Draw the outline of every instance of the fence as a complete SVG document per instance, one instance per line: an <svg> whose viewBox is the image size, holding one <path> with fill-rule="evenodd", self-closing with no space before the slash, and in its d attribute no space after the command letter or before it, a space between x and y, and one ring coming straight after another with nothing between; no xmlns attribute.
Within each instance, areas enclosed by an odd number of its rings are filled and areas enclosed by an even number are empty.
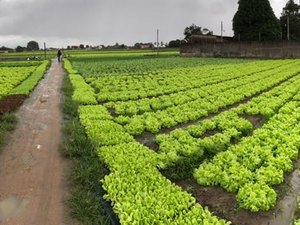
<svg viewBox="0 0 300 225"><path fill-rule="evenodd" d="M216 42L214 43L204 42L191 45L187 46L182 46L180 50L181 55L186 56L216 57L222 57L261 58L269 58L273 59L286 58L300 58L300 42L286 41L281 41L279 42L240 42L220 43Z"/></svg>

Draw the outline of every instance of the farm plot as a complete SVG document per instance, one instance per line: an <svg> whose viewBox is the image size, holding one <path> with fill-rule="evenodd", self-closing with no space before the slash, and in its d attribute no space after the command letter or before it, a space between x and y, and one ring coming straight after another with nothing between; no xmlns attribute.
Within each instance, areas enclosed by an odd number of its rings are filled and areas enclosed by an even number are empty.
<svg viewBox="0 0 300 225"><path fill-rule="evenodd" d="M47 60L42 62L0 62L0 115L5 113L10 112L17 108L24 100L26 97L35 86L39 80L43 75L49 63Z"/></svg>
<svg viewBox="0 0 300 225"><path fill-rule="evenodd" d="M113 209L122 224L231 224L245 224L245 214L238 213L242 209L248 210L250 217L264 211L269 211L275 208L278 201L277 186L285 182L285 175L295 170L293 163L298 157L300 130L299 124L300 118L300 60L278 60L256 61L212 59L186 59L167 57L160 60L154 59L109 60L98 61L94 59L76 59L70 63L65 60L65 67L69 74L74 89L73 100L80 104L79 111L80 120L83 125L90 140L98 150L99 160L104 160L111 172L100 183L107 193L104 198L112 203ZM186 179L193 179L195 184L193 188L199 189L211 186L220 186L237 202L233 209L219 208L215 205L211 208L183 184ZM212 214L209 210L215 212L219 217Z"/></svg>
<svg viewBox="0 0 300 225"><path fill-rule="evenodd" d="M9 94L10 91L24 80L34 71L35 67L29 66L31 67L0 67L1 80L0 83L0 98Z"/></svg>

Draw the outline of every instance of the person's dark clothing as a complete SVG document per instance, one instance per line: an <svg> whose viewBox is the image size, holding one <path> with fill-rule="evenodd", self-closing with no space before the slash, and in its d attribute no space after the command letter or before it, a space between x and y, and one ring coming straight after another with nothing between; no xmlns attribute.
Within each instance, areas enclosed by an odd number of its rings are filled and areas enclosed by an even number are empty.
<svg viewBox="0 0 300 225"><path fill-rule="evenodd" d="M61 50L58 50L57 54L58 62L61 62L62 52Z"/></svg>

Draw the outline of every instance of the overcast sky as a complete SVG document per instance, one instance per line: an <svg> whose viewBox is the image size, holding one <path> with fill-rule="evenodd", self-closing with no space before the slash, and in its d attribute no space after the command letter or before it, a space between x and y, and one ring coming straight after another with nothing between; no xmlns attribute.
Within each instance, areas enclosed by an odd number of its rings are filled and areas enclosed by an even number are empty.
<svg viewBox="0 0 300 225"><path fill-rule="evenodd" d="M38 41L41 47L43 42L46 42L49 47L65 47L68 45L90 44L95 45L105 44L124 43L128 45L132 45L137 42L156 42L156 29L160 29L160 41L168 42L172 39L183 38L183 31L185 27L193 24L213 30L214 34L220 34L220 25L222 20L224 24L225 35L229 36L233 34L232 29L232 18L238 7L237 0L120 0L0 0L0 46L4 45L10 47L15 47L18 45L26 46L27 41L34 40ZM282 9L288 0L269 0L277 17L279 17Z"/></svg>

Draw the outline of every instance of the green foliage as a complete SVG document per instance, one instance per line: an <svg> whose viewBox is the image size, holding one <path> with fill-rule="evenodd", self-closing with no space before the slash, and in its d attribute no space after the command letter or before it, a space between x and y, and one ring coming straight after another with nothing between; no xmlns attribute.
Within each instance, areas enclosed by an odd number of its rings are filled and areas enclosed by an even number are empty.
<svg viewBox="0 0 300 225"><path fill-rule="evenodd" d="M80 120L83 125L86 129L86 132L88 136L93 143L93 144L102 146L109 145L113 145L125 142L129 142L133 141L133 137L126 133L122 126L112 121L112 118L104 106L81 106L79 109L79 114Z"/></svg>
<svg viewBox="0 0 300 225"><path fill-rule="evenodd" d="M172 40L168 43L168 47L171 48L179 48L181 45L183 40L177 39L176 40Z"/></svg>
<svg viewBox="0 0 300 225"><path fill-rule="evenodd" d="M71 209L72 207L71 215L82 223L82 224L87 225L111 225L110 221L107 217L103 216L104 212L103 208L99 204L98 196L94 192L83 190L75 190L77 191L73 192L71 196L68 200L68 204Z"/></svg>
<svg viewBox="0 0 300 225"><path fill-rule="evenodd" d="M239 6L237 11L233 19L233 25L234 37L242 41L256 41L263 40L261 41L279 40L281 36L280 24L273 11L270 4L269 0L239 0Z"/></svg>
<svg viewBox="0 0 300 225"><path fill-rule="evenodd" d="M277 195L275 191L267 185L259 183L255 183L255 184L250 183L245 185L239 190L239 191L237 195L237 199L239 202L241 207L248 209L253 212L257 212L261 210L268 211L268 210L275 205Z"/></svg>
<svg viewBox="0 0 300 225"><path fill-rule="evenodd" d="M11 91L10 94L22 94L29 95L29 94L35 87L38 83L39 81L44 75L50 64L50 62L48 61L44 61L41 65L37 67L35 71L30 75L30 77L25 80L18 86Z"/></svg>
<svg viewBox="0 0 300 225"><path fill-rule="evenodd" d="M124 56L120 54L113 55L113 53L109 54L93 54L91 58L90 58L85 55L80 59L81 55L71 57L70 60L74 68L81 74L85 77L93 77L95 78L100 77L104 79L109 77L112 75L117 76L113 79L118 79L118 77L125 78L124 75L137 76L141 77L158 74L159 72L160 74L165 70L181 69L185 68L188 69L196 67L212 65L237 64L252 61L254 60L219 59L209 58L206 59L204 58L187 58L177 57L178 51L175 55L161 55L158 57L152 57L148 56L146 57L139 55L135 57L131 56L132 54L128 56ZM183 69L182 72L186 72Z"/></svg>
<svg viewBox="0 0 300 225"><path fill-rule="evenodd" d="M68 74L77 74L77 71L73 69L71 64L69 60L65 59L63 60L64 64L64 67Z"/></svg>
<svg viewBox="0 0 300 225"><path fill-rule="evenodd" d="M26 67L35 66L35 67L40 65L43 61L5 61L1 62L0 60L0 67Z"/></svg>
<svg viewBox="0 0 300 225"><path fill-rule="evenodd" d="M239 72L233 73L238 78L227 77L228 81L221 82L205 87L192 89L185 92L180 92L156 98L143 99L134 101L112 103L108 105L108 108L114 107L116 114L122 114L130 117L127 121L123 120L126 124L125 129L133 135L138 135L145 131L148 131L155 134L162 128L168 128L178 124L185 123L189 121L194 121L206 116L210 113L215 113L222 108L229 106L241 101L277 84L278 82L283 81L293 76L298 72L298 68L293 66L298 63L294 63L275 68L251 73L253 76L245 76L239 75ZM275 112L270 109L265 108L262 115L270 116ZM214 77L216 79L224 79L225 76L221 78ZM210 83L208 79L202 82ZM126 98L131 97L128 92ZM142 113L149 110L150 112Z"/></svg>
<svg viewBox="0 0 300 225"><path fill-rule="evenodd" d="M194 198L164 177L159 171L172 172L172 178L181 178L192 173L193 169L197 167L193 174L197 181L202 185L219 185L228 191L236 193L240 206L253 211L270 209L276 203L276 194L272 186L282 183L284 173L293 170L292 162L297 156L299 145L299 99L300 81L298 61L293 60L259 61L254 62L236 61L229 66L226 61L213 60L205 66L205 60L200 62L194 59L185 64L186 61L176 58L162 58L160 62L153 60L119 58L115 59L103 57L101 61L97 61L96 56L92 59L72 58L72 64L85 79L86 84L95 90L99 104L80 106L78 112L81 122L90 141L97 149L99 163L105 162L111 173L99 180L106 192L105 199L109 201L122 224L226 224L226 222L218 219L197 203ZM139 135L146 131L156 134L165 128L175 129L169 133L156 135L156 140L160 148L154 151L136 141L132 135ZM75 181L91 187L91 175L97 170L96 161L87 162L76 170ZM263 116L265 124L258 130L247 119L249 114ZM234 106L226 111L202 121L197 120L223 109L230 106ZM173 126L197 121L194 125L181 129ZM77 147L74 155L86 155ZM79 143L85 143L86 139L75 137ZM144 135L135 139L143 139ZM237 106L242 100L243 104Z"/></svg>
<svg viewBox="0 0 300 225"><path fill-rule="evenodd" d="M30 51L38 51L39 49L39 44L35 41L29 41L27 44L27 50Z"/></svg>
<svg viewBox="0 0 300 225"><path fill-rule="evenodd" d="M112 171L110 175L106 176L102 181L104 189L109 193L104 198L112 201L114 210L118 214L121 224L150 224L156 221L165 224L231 224L218 219L200 206L190 194L184 192L178 187L162 176L153 165L156 164L157 157L154 152L139 144L134 143L122 144L110 147L99 148L99 154L109 166Z"/></svg>
<svg viewBox="0 0 300 225"><path fill-rule="evenodd" d="M85 81L83 77L79 74L77 74L77 71L73 69L71 63L66 59L64 59L64 67L68 74L69 74L71 85L72 83L73 89L74 89L72 98L75 103L80 104L86 105L90 104L96 104L97 102L93 88L90 87Z"/></svg>
<svg viewBox="0 0 300 225"><path fill-rule="evenodd" d="M27 47L17 46L15 50L17 51L15 52L23 52L27 49L25 48Z"/></svg>
<svg viewBox="0 0 300 225"><path fill-rule="evenodd" d="M275 205L277 193L270 187L279 184L283 182L283 178L284 172L290 172L293 165L291 160L296 159L299 147L299 141L300 127L297 121L299 120L300 105L298 101L292 100L284 105L279 111L279 113L274 116L261 128L254 131L252 136L243 139L238 145L229 147L227 151L218 154L210 161L202 164L195 172L194 176L200 184L207 185L220 185L230 192L238 192L237 199L241 206L252 211L268 210Z"/></svg>
<svg viewBox="0 0 300 225"><path fill-rule="evenodd" d="M104 189L109 193L104 197L113 202L114 209L117 213L122 224L129 224L140 223L145 224L155 220L163 222L165 224L188 224L201 223L207 220L213 222L212 224L225 224L225 221L219 221L208 212L203 209L200 205L196 204L194 199L188 194L183 192L160 174L154 167L159 164L158 155L144 146L137 143L124 132L122 127L111 121L111 117L103 106L81 106L79 112L81 123L85 126L87 134L92 142L99 146L107 145L99 149L99 155L109 167L112 172L102 180ZM156 203L159 198L159 204ZM193 206L193 210L189 209ZM176 217L174 222L174 215ZM183 221L189 221L188 223Z"/></svg>
<svg viewBox="0 0 300 225"><path fill-rule="evenodd" d="M202 28L194 24L190 25L190 26L185 28L184 32L185 38L184 38L187 43L190 43L192 38L192 35L212 35L213 33L214 32L210 31L206 28L202 29Z"/></svg>
<svg viewBox="0 0 300 225"><path fill-rule="evenodd" d="M5 96L9 95L11 91L29 77L31 73L37 68L33 66L28 66L26 67L0 67L0 78L1 76L0 83L0 99L4 96Z"/></svg>
<svg viewBox="0 0 300 225"><path fill-rule="evenodd" d="M67 114L64 126L64 145L63 153L64 155L73 159L73 167L71 171L70 178L72 182L72 187L70 191L70 195L67 201L72 216L83 224L86 225L109 225L110 223L109 218L104 211L104 208L99 200L99 196L96 189L96 180L101 179L108 173L105 167L99 160L96 154L95 148L87 137L77 115L77 104L71 104L72 88L68 76L65 76L63 81L64 103L64 112Z"/></svg>
<svg viewBox="0 0 300 225"><path fill-rule="evenodd" d="M0 148L2 144L4 144L7 139L7 136L6 136L9 131L13 130L14 126L16 122L16 118L15 115L11 114L3 114L5 115L0 115Z"/></svg>
<svg viewBox="0 0 300 225"><path fill-rule="evenodd" d="M114 211L118 214L121 224L147 224L153 221L159 221L165 224L200 224L208 221L212 224L229 224L222 220L218 220L194 201L196 200L161 175L155 167L160 165L160 161L158 155L144 146L134 141L134 139L125 132L121 126L113 122L111 117L105 107L101 106L81 106L79 109L80 120L86 130L88 136L94 145L99 146L98 152L99 156L108 166L112 173L102 179L103 187L107 192L105 199L112 201Z"/></svg>
<svg viewBox="0 0 300 225"><path fill-rule="evenodd" d="M97 102L94 91L89 85L85 83L84 79L78 74L69 74L71 83L74 89L73 95L72 97L73 101L77 102L79 104L96 104Z"/></svg>
<svg viewBox="0 0 300 225"><path fill-rule="evenodd" d="M113 79L109 76L98 79L90 79L90 85L102 91L98 95L98 101L124 101L114 104L109 102L109 106L115 108L117 114L125 114L129 115L162 109L175 105L179 105L196 99L200 96L205 98L205 94L209 91L208 87L202 87L210 85L211 88L217 89L224 88L223 82L227 81L231 85L230 80L237 79L242 79L246 76L263 72L283 66L282 62L276 61L271 61L267 62L258 62L233 65L225 65L203 66L186 70L178 69L163 71L162 73L152 74L145 76L130 76L114 77ZM123 102L129 100L137 100L135 101ZM151 97L157 98L147 99ZM126 110L130 107L130 111ZM126 84L126 90L124 86Z"/></svg>
<svg viewBox="0 0 300 225"><path fill-rule="evenodd" d="M280 20L281 25L282 33L283 38L287 40L288 39L287 34L287 30L288 26L287 24L289 20L289 28L290 40L292 40L299 41L300 39L300 6L293 1L295 0L289 0L284 7L281 15Z"/></svg>

